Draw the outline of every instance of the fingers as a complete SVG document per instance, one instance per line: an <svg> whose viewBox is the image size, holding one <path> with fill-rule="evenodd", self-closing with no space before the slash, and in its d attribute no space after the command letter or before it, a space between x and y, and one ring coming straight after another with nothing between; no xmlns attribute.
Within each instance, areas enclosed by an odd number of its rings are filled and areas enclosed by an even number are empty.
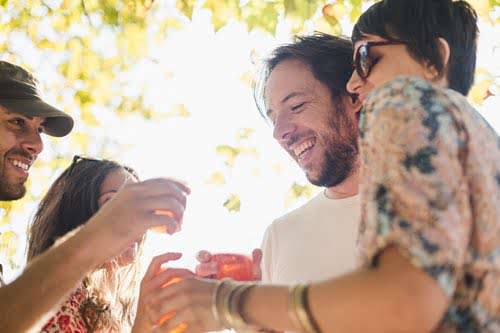
<svg viewBox="0 0 500 333"><path fill-rule="evenodd" d="M196 258L200 263L206 263L210 261L212 256L210 252L205 250L202 250L197 253Z"/></svg>
<svg viewBox="0 0 500 333"><path fill-rule="evenodd" d="M259 265L259 267L262 259L262 250L258 248L255 248L252 253L252 257L254 264Z"/></svg>
<svg viewBox="0 0 500 333"><path fill-rule="evenodd" d="M182 220L186 206L186 201L179 201L176 197L166 196L155 196L157 197L146 198L142 198L140 201L146 211L146 212L150 212L153 214L162 215L170 217L180 222Z"/></svg>
<svg viewBox="0 0 500 333"><path fill-rule="evenodd" d="M162 289L158 294L152 295L152 298L157 297L149 302L151 313L151 317L158 326L157 332L168 332L179 327L179 325L184 323L188 325L187 331L198 332L214 331L219 328L213 317L211 308L213 293L217 284L212 281L195 278L187 278L179 282ZM165 323L162 319L166 318L165 314L171 314Z"/></svg>
<svg viewBox="0 0 500 333"><path fill-rule="evenodd" d="M170 178L155 178L132 184L130 186L138 187L140 189L146 188L150 195L166 194L167 193L181 192L185 194L191 194L191 189L181 182Z"/></svg>
<svg viewBox="0 0 500 333"><path fill-rule="evenodd" d="M208 263L203 263L196 266L196 274L197 276L209 278L217 274L218 270L218 266L217 262L206 262Z"/></svg>
<svg viewBox="0 0 500 333"><path fill-rule="evenodd" d="M149 229L157 227L165 227L165 228L161 228L161 230L165 230L166 229L167 232L171 231L175 231L179 229L179 222L168 216L163 215L159 215L151 213L149 217L148 216L147 227Z"/></svg>
<svg viewBox="0 0 500 333"><path fill-rule="evenodd" d="M143 281L152 279L154 276L158 275L159 270L160 272L161 265L167 262L180 259L183 255L180 253L172 252L168 252L154 257L151 262L143 279Z"/></svg>
<svg viewBox="0 0 500 333"><path fill-rule="evenodd" d="M162 272L153 278L148 285L148 289L158 289L166 286L171 284L168 283L175 280L181 281L180 280L191 277L194 277L195 275L193 272L187 269L175 269L171 268ZM158 291L159 294L162 291Z"/></svg>
<svg viewBox="0 0 500 333"><path fill-rule="evenodd" d="M212 256L210 252L205 250L200 250L197 255L196 258L200 263L200 264L196 266L195 270L197 275L203 277L209 277L215 275L217 272L217 264L218 263L210 261L212 260Z"/></svg>

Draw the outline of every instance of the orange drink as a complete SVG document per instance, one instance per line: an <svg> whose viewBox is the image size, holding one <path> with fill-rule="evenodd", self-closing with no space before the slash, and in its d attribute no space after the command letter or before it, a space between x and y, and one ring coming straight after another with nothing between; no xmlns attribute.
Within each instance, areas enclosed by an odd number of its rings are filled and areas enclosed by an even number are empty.
<svg viewBox="0 0 500 333"><path fill-rule="evenodd" d="M180 230L180 226L177 222L175 228L164 226L160 226L154 227L150 229L152 232L159 233L165 233L172 234ZM171 211L167 210L155 210L154 214L159 215L167 216L173 218L174 218L174 214Z"/></svg>

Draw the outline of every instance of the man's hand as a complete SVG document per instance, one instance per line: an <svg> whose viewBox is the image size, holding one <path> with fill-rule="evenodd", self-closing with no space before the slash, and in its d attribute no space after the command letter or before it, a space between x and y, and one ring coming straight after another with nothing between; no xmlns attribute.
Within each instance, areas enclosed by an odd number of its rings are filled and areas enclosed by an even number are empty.
<svg viewBox="0 0 500 333"><path fill-rule="evenodd" d="M101 244L105 245L102 249L109 258L119 254L123 249L152 227L165 226L170 230L175 230L181 224L186 205L186 196L190 193L190 189L180 182L170 179L159 178L126 185L88 221L88 226L99 230ZM158 214L157 211L167 211L173 214Z"/></svg>
<svg viewBox="0 0 500 333"><path fill-rule="evenodd" d="M201 277L208 278L213 278L217 273L217 263L214 261L212 261L212 254L206 250L198 251L197 260L201 263L196 266L196 274ZM262 258L262 251L257 248L252 251L253 273L253 281L260 281L262 277L261 268L260 266Z"/></svg>

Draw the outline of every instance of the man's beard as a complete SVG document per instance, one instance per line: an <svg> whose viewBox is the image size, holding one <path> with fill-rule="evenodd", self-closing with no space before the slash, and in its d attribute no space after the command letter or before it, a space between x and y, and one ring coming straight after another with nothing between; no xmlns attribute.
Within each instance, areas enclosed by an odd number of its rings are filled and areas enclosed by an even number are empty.
<svg viewBox="0 0 500 333"><path fill-rule="evenodd" d="M313 185L324 187L331 187L339 185L347 179L354 172L357 167L358 153L359 153L358 144L358 132L357 127L353 122L346 114L344 109L340 106L332 113L332 117L329 120L329 125L331 132L328 137L324 139L325 145L325 152L323 164L320 168L319 176L313 178L308 175L308 179Z"/></svg>
<svg viewBox="0 0 500 333"><path fill-rule="evenodd" d="M23 197L26 193L26 188L23 181L22 183L9 183L5 174L5 170L3 170L4 163L4 159L0 159L0 201L8 201L17 200Z"/></svg>

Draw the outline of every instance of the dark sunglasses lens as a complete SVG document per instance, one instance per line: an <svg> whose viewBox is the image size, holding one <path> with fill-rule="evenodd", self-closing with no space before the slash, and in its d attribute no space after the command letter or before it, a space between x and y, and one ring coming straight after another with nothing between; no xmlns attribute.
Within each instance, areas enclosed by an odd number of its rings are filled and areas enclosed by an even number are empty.
<svg viewBox="0 0 500 333"><path fill-rule="evenodd" d="M368 47L367 45L362 45L362 46L358 48L358 67L358 74L359 74L361 78L366 78L368 77L371 66L371 60L369 56L369 52Z"/></svg>

